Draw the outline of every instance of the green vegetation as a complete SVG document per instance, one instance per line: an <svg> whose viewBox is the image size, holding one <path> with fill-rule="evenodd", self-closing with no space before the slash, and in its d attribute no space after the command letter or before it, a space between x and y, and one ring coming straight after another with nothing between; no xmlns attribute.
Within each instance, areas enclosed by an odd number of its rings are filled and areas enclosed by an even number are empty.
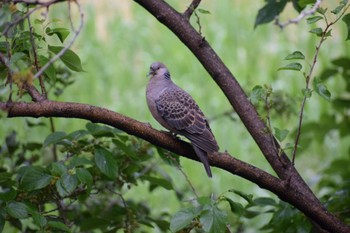
<svg viewBox="0 0 350 233"><path fill-rule="evenodd" d="M248 181L213 167L213 179L208 179L201 164L187 160L116 129L78 119L62 118L7 118L5 112L0 112L0 232L38 231L43 232L115 232L120 228L128 232L167 232L198 227L208 232L224 232L228 225L235 231L247 232L259 229L268 232L310 232L311 224L299 211L267 191ZM254 27L259 9L264 5L264 1L255 2L223 0L219 4L214 1L203 1L198 12L202 34L230 69L251 99L262 118L272 125L270 129L291 158L298 127L300 105L306 97L302 130L295 162L298 171L329 210L346 223L350 224L349 195L350 165L350 81L350 54L348 17L332 26L331 35L322 43L310 83L310 89L305 88L305 80L312 67L315 51L326 25L324 19L314 18L303 20L297 25L289 25L282 30L271 23ZM237 158L274 174L237 115L231 109L226 98L191 52L171 32L137 4L131 1L81 1L85 22L80 35L70 50L44 73L49 99L53 100L84 103L106 108L143 122L148 122L157 129L162 129L149 112L145 101L146 74L152 61L161 61L167 64L176 83L192 95L208 118L221 150L228 151ZM39 56L40 68L72 39L74 33L70 29L67 4L52 5L46 19L38 11L30 17ZM30 95L22 94L21 86L34 68L28 23L25 19L12 35L0 34L0 52L6 54L6 42L10 43L12 56L11 68L21 75L13 76L13 101L31 101ZM0 26L2 33L8 19L31 9L20 4L14 5L4 4L0 11ZM349 7L348 1L326 1L322 7L329 9L325 14L331 22L342 12L341 3ZM5 103L10 95L10 87L6 84L8 68L0 62L0 101ZM279 20L283 22L298 15L289 2ZM183 12L190 2L172 0L168 3ZM79 11L73 6L73 21L76 29L79 23ZM194 15L191 23L198 28ZM331 9L339 9L331 14ZM322 32L313 29L320 27ZM319 18L324 14L316 13Z"/></svg>

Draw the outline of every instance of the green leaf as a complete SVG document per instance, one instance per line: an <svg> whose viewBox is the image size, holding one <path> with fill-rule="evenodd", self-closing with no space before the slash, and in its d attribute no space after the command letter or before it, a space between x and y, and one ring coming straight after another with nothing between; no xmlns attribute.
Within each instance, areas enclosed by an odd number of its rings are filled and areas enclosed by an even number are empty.
<svg viewBox="0 0 350 233"><path fill-rule="evenodd" d="M118 148L119 149L124 152L127 156L131 157L138 158L138 155L134 152L132 147L127 145L126 142L123 142L117 139L112 139L112 141Z"/></svg>
<svg viewBox="0 0 350 233"><path fill-rule="evenodd" d="M50 27L47 27L45 33L46 31L46 34L50 36L57 35L57 36L61 42L62 43L63 43L65 39L66 39L70 32L67 28L55 28L51 29Z"/></svg>
<svg viewBox="0 0 350 233"><path fill-rule="evenodd" d="M286 150L290 150L294 149L294 144L290 143L286 143L285 147L283 147L283 150L286 151ZM300 148L299 144L297 147L298 148Z"/></svg>
<svg viewBox="0 0 350 233"><path fill-rule="evenodd" d="M61 197L63 197L67 196L73 192L77 186L78 184L78 180L76 176L77 175L72 175L68 173L64 173L58 181L57 179L56 186L57 190L59 193Z"/></svg>
<svg viewBox="0 0 350 233"><path fill-rule="evenodd" d="M11 173L7 172L0 172L0 184L7 183L11 181L12 175Z"/></svg>
<svg viewBox="0 0 350 233"><path fill-rule="evenodd" d="M232 192L236 194L244 199L249 203L253 203L253 195L251 194L247 194L241 191L233 189L231 189L227 191Z"/></svg>
<svg viewBox="0 0 350 233"><path fill-rule="evenodd" d="M331 101L331 94L327 88L324 84L320 82L321 81L315 78L313 81L313 86L317 94L318 94L323 98L328 101Z"/></svg>
<svg viewBox="0 0 350 233"><path fill-rule="evenodd" d="M318 36L322 36L323 32L322 28L315 28L309 31L309 32L317 35Z"/></svg>
<svg viewBox="0 0 350 233"><path fill-rule="evenodd" d="M350 65L349 67L350 62L350 58L346 57L342 57L332 60L332 64L334 64L336 66L340 67L345 70L350 70Z"/></svg>
<svg viewBox="0 0 350 233"><path fill-rule="evenodd" d="M93 178L91 174L87 169L83 168L77 168L76 171L77 178L78 178L80 182L87 185L89 189L90 187L91 189L91 187L93 183Z"/></svg>
<svg viewBox="0 0 350 233"><path fill-rule="evenodd" d="M90 218L85 218L85 221L82 221L80 227L81 228L80 231L83 232L90 232L94 229L102 229L110 225L110 221L109 220L97 217L92 217Z"/></svg>
<svg viewBox="0 0 350 233"><path fill-rule="evenodd" d="M291 63L289 64L288 64L284 66L279 68L278 71L283 70L287 70L300 71L302 69L302 65L299 63Z"/></svg>
<svg viewBox="0 0 350 233"><path fill-rule="evenodd" d="M19 219L23 219L28 217L28 206L23 203L14 201L12 201L8 203L6 207L7 211L8 214L13 217Z"/></svg>
<svg viewBox="0 0 350 233"><path fill-rule="evenodd" d="M292 60L299 59L304 60L305 58L305 57L302 52L298 51L294 51L292 54L286 55L288 56L284 59L287 60Z"/></svg>
<svg viewBox="0 0 350 233"><path fill-rule="evenodd" d="M44 72L44 73L50 80L55 81L56 79L56 70L53 65L52 63ZM42 55L39 55L38 58L39 66L43 67L45 65L49 62L49 59Z"/></svg>
<svg viewBox="0 0 350 233"><path fill-rule="evenodd" d="M349 0L342 0L344 1L340 1L340 3L335 9L331 11L331 13L336 14L338 14L346 5L348 1Z"/></svg>
<svg viewBox="0 0 350 233"><path fill-rule="evenodd" d="M20 188L29 191L40 189L41 189L49 185L53 177L50 175L48 173L44 168L32 166L26 166L28 167L23 167L22 170L23 174L21 175L20 182Z"/></svg>
<svg viewBox="0 0 350 233"><path fill-rule="evenodd" d="M10 187L12 188L6 188L6 186L0 189L0 201L7 201L14 200L17 194L17 192L14 188Z"/></svg>
<svg viewBox="0 0 350 233"><path fill-rule="evenodd" d="M71 232L69 227L67 227L64 223L56 221L49 221L47 225L51 227L52 228L60 230L66 232Z"/></svg>
<svg viewBox="0 0 350 233"><path fill-rule="evenodd" d="M270 205L271 206L276 206L277 204L275 200L271 198L265 197L262 197L254 199L254 203L255 205L264 206Z"/></svg>
<svg viewBox="0 0 350 233"><path fill-rule="evenodd" d="M59 131L53 133L49 135L48 135L44 142L43 147L47 147L48 145L55 144L61 141L67 136L65 132Z"/></svg>
<svg viewBox="0 0 350 233"><path fill-rule="evenodd" d="M76 131L75 131L71 133L67 136L67 139L69 139L73 141L74 140L78 140L84 137L89 134L89 131L85 130L78 130Z"/></svg>
<svg viewBox="0 0 350 233"><path fill-rule="evenodd" d="M42 215L37 212L33 212L32 215L34 223L41 228L47 225L47 219Z"/></svg>
<svg viewBox="0 0 350 233"><path fill-rule="evenodd" d="M61 162L56 162L51 164L49 169L50 169L52 175L57 176L62 176L65 172L66 174L68 169L64 164L64 163L60 161Z"/></svg>
<svg viewBox="0 0 350 233"><path fill-rule="evenodd" d="M345 40L350 40L350 13L345 15L344 16L342 19L342 21L346 24L347 30L347 36Z"/></svg>
<svg viewBox="0 0 350 233"><path fill-rule="evenodd" d="M281 142L286 138L289 132L289 130L285 129L280 129L276 127L274 127L275 131L275 136L277 139L278 140Z"/></svg>
<svg viewBox="0 0 350 233"><path fill-rule="evenodd" d="M200 219L200 221L205 232L212 233L225 232L226 227L227 217L226 212L222 211L223 210L218 209L216 205L211 205L206 208L206 210L201 214Z"/></svg>
<svg viewBox="0 0 350 233"><path fill-rule="evenodd" d="M246 210L244 214L244 217L250 219L254 218L262 213L258 211L254 211Z"/></svg>
<svg viewBox="0 0 350 233"><path fill-rule="evenodd" d="M312 90L308 89L302 89L302 93L304 97L305 96L307 98L311 98L312 94Z"/></svg>
<svg viewBox="0 0 350 233"><path fill-rule="evenodd" d="M265 90L262 86L258 85L256 85L252 90L251 94L250 95L250 101L251 101L253 105L257 105L261 100L264 100L265 96Z"/></svg>
<svg viewBox="0 0 350 233"><path fill-rule="evenodd" d="M26 54L25 54L21 52L16 52L18 53L14 53L11 57L10 63L10 67L12 71L17 72L23 71L28 69L29 64L28 63Z"/></svg>
<svg viewBox="0 0 350 233"><path fill-rule="evenodd" d="M1 214L0 216L0 232L3 232L3 229L5 224L5 220L3 216Z"/></svg>
<svg viewBox="0 0 350 233"><path fill-rule="evenodd" d="M243 214L245 210L242 204L237 202L235 202L229 198L227 197L225 197L225 200L228 201L228 202L230 206L230 210L231 208L232 213L234 213L238 215L242 215Z"/></svg>
<svg viewBox="0 0 350 233"><path fill-rule="evenodd" d="M310 4L316 3L314 2L317 0L299 0L298 3L299 6L303 8Z"/></svg>
<svg viewBox="0 0 350 233"><path fill-rule="evenodd" d="M108 178L113 179L116 177L118 170L118 166L117 162L114 158L111 152L101 147L97 146L95 148L95 162L100 171L108 177Z"/></svg>
<svg viewBox="0 0 350 233"><path fill-rule="evenodd" d="M173 232L177 232L189 226L193 219L197 217L199 213L195 210L198 210L194 208L188 208L190 209L186 209L178 211L172 218L170 224L170 230Z"/></svg>
<svg viewBox="0 0 350 233"><path fill-rule="evenodd" d="M142 178L140 179L150 182L150 189L151 191L155 189L157 187L162 187L168 190L172 190L174 189L171 182L163 178L160 178L148 176L142 176Z"/></svg>
<svg viewBox="0 0 350 233"><path fill-rule="evenodd" d="M70 69L73 71L80 72L84 71L82 67L81 61L78 55L73 52L72 50L68 49L60 58L63 63ZM48 45L50 46L48 47L50 51L56 54L57 54L65 47L59 46L52 46Z"/></svg>
<svg viewBox="0 0 350 233"><path fill-rule="evenodd" d="M319 79L321 80L319 81L325 81L330 78L336 75L337 73L338 75L338 70L336 69L328 69L330 68L323 70L321 74Z"/></svg>
<svg viewBox="0 0 350 233"><path fill-rule="evenodd" d="M326 13L328 9L327 8L323 8L319 7L317 10L317 12L323 15L325 15L325 13Z"/></svg>
<svg viewBox="0 0 350 233"><path fill-rule="evenodd" d="M308 24L311 24L316 22L324 18L321 16L312 16L314 17L310 17L306 19Z"/></svg>
<svg viewBox="0 0 350 233"><path fill-rule="evenodd" d="M198 12L202 13L203 14L210 14L210 11L204 9L198 8Z"/></svg>
<svg viewBox="0 0 350 233"><path fill-rule="evenodd" d="M117 133L121 131L117 130L114 130L116 129L107 126L89 122L89 123L86 124L86 129L90 132L92 136L97 137L113 137L116 135L113 133Z"/></svg>
<svg viewBox="0 0 350 233"><path fill-rule="evenodd" d="M75 167L83 166L88 165L89 165L93 166L94 164L91 160L85 159L87 158L77 156L73 156L71 159L70 164L70 166Z"/></svg>
<svg viewBox="0 0 350 233"><path fill-rule="evenodd" d="M287 0L283 0L279 1L268 1L266 5L264 5L260 10L259 8L258 14L255 20L255 24L254 27L257 27L258 25L270 22L276 18L282 11L284 8L287 2Z"/></svg>

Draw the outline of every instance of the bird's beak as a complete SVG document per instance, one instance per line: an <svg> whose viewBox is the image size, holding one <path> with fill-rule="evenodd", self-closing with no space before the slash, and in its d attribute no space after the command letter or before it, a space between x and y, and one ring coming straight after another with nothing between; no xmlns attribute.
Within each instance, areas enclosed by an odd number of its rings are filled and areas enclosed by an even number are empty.
<svg viewBox="0 0 350 233"><path fill-rule="evenodd" d="M154 75L154 71L152 70L151 70L147 73L146 77L150 77L148 76Z"/></svg>

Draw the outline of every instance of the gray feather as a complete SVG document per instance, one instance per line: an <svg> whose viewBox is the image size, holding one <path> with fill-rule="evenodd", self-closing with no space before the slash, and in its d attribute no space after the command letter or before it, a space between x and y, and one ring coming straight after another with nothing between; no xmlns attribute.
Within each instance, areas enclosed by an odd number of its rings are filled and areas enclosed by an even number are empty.
<svg viewBox="0 0 350 233"><path fill-rule="evenodd" d="M211 171L207 157L207 153L212 154L219 150L216 140L202 111L190 95L172 82L169 72L165 65L159 62L156 62L151 65L149 74L152 76L148 84L146 92L147 103L154 118L163 126L173 132L184 136L189 139L197 155L204 166L209 177L211 177Z"/></svg>

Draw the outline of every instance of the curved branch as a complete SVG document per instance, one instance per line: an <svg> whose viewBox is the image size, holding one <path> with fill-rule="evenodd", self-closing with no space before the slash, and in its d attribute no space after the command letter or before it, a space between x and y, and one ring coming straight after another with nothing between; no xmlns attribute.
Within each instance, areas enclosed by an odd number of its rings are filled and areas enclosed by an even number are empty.
<svg viewBox="0 0 350 233"><path fill-rule="evenodd" d="M192 147L189 143L178 139L174 139L171 135L154 129L147 123L143 123L123 115L104 108L94 106L85 104L69 102L61 102L46 100L34 103L22 102L7 103L0 102L0 109L7 112L9 118L14 117L53 117L76 118L88 120L95 123L102 123L119 129L129 134L143 139L155 145L166 149L189 159L199 161ZM234 158L227 153L221 153L209 156L209 161L211 165L220 168L258 184L258 185L279 195L283 194L282 183L279 179L260 169Z"/></svg>
<svg viewBox="0 0 350 233"><path fill-rule="evenodd" d="M350 228L334 216L329 213L307 185L284 152L278 153L282 150L274 137L267 133L265 124L261 119L234 76L211 47L207 41L195 30L184 15L176 11L164 1L160 0L134 0L148 11L157 19L176 35L191 51L201 63L221 89L251 135L259 147L266 159L279 177L286 182L289 187L286 196L288 196L288 202L292 204L304 213L323 228L333 232L350 232ZM292 202L293 195L302 196L309 201L304 202L304 206Z"/></svg>
<svg viewBox="0 0 350 233"><path fill-rule="evenodd" d="M44 100L40 102L30 103L24 102L8 103L0 102L0 109L8 112L8 117L53 117L76 118L84 119L97 123L103 123L117 128L124 131L129 134L139 137L153 144L164 148L187 158L198 161L198 158L189 143L175 139L168 134L151 128L149 124L140 122L107 109L85 104L64 102L60 102ZM256 167L234 158L226 152L221 154L209 156L209 161L211 165L217 167L244 178L277 195L280 199L290 203L302 211L313 220L326 229L332 232L348 232L348 228L333 216L316 205L310 205L308 197L296 190L291 190L289 182L283 181Z"/></svg>

